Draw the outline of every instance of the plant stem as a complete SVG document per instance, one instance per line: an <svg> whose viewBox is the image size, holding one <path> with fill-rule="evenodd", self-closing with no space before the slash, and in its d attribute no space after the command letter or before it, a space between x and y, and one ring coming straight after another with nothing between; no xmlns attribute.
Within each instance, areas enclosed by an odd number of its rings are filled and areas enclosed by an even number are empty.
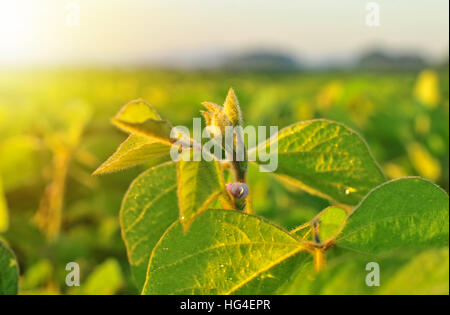
<svg viewBox="0 0 450 315"><path fill-rule="evenodd" d="M325 250L321 248L315 248L314 251L314 267L316 272L320 272L321 271L325 268L326 264L326 259Z"/></svg>

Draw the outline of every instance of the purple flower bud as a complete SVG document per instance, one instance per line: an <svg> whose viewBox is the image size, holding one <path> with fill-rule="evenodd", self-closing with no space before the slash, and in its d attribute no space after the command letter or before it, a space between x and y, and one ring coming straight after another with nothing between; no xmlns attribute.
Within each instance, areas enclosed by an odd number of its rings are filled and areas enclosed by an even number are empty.
<svg viewBox="0 0 450 315"><path fill-rule="evenodd" d="M243 183L228 183L226 187L226 190L235 198L239 199L247 197L249 193L249 189L247 185Z"/></svg>

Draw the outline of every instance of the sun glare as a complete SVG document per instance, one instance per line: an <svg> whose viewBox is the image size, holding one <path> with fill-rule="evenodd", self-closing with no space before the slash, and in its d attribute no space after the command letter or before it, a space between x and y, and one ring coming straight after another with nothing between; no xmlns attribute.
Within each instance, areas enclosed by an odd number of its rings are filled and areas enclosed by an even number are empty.
<svg viewBox="0 0 450 315"><path fill-rule="evenodd" d="M10 60L14 60L22 56L25 52L25 47L31 35L32 27L32 5L27 1L16 1L0 0L0 57Z"/></svg>

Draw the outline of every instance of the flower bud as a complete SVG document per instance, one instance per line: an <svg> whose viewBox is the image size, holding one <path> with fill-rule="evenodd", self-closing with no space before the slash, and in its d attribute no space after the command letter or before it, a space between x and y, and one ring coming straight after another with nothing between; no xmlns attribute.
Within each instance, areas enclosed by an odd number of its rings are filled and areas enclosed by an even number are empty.
<svg viewBox="0 0 450 315"><path fill-rule="evenodd" d="M231 196L238 199L246 198L248 196L249 192L249 188L246 184L242 183L228 183L226 187L226 189Z"/></svg>
<svg viewBox="0 0 450 315"><path fill-rule="evenodd" d="M233 89L231 88L230 88L227 95L224 105L224 112L227 117L233 126L241 125L242 123L242 116L238 100Z"/></svg>

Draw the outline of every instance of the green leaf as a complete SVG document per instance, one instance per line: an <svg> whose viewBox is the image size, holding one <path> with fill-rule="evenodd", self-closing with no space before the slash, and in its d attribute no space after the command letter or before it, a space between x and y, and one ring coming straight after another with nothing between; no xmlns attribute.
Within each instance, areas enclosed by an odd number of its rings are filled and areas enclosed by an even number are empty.
<svg viewBox="0 0 450 315"><path fill-rule="evenodd" d="M404 178L388 182L374 189L361 203L354 211L342 233L337 237L337 243L339 247L371 255L376 255L380 253L399 249L416 248L424 248L448 246L449 242L449 198L445 191L428 181L420 178Z"/></svg>
<svg viewBox="0 0 450 315"><path fill-rule="evenodd" d="M208 210L194 221L186 234L180 222L174 223L166 232L155 248L150 259L146 282L142 294L231 294L236 293L247 294L258 293L261 277L268 278L272 269L305 250L303 243L279 228L258 217L231 210ZM255 280L255 285L250 284Z"/></svg>
<svg viewBox="0 0 450 315"><path fill-rule="evenodd" d="M306 251L302 251L286 259L264 272L254 279L250 281L232 293L235 295L266 295L283 294L283 289L289 282L294 275L298 276L299 281L306 281L310 275L314 273L313 269L308 269L310 264L312 266L312 255ZM300 271L305 270L308 272L303 272L300 276Z"/></svg>
<svg viewBox="0 0 450 315"><path fill-rule="evenodd" d="M202 159L199 161L184 161L182 158L178 163L178 195L180 214L180 219L185 229L187 229L196 215L206 210L207 206L219 196L225 190L225 186L219 164L216 160L208 161Z"/></svg>
<svg viewBox="0 0 450 315"><path fill-rule="evenodd" d="M304 240L314 241L313 237L312 228L314 222L317 222L319 226L318 229L318 234L320 239L323 244L331 240L334 240L344 227L347 217L347 212L343 209L336 207L331 206L327 208L322 211L314 218L309 222L293 230L291 233L296 235L300 237Z"/></svg>
<svg viewBox="0 0 450 315"><path fill-rule="evenodd" d="M335 207L328 207L317 216L320 225L319 230L319 236L322 242L326 242L330 240L335 238L341 231L344 226L347 216L347 212L341 208Z"/></svg>
<svg viewBox="0 0 450 315"><path fill-rule="evenodd" d="M166 120L162 120L161 118L154 108L147 102L139 98L138 100L132 101L125 105L111 121L119 128L132 134L136 134L147 137L154 141L162 142L168 145L172 144L170 137L170 133L172 129L172 125Z"/></svg>
<svg viewBox="0 0 450 315"><path fill-rule="evenodd" d="M13 295L17 294L18 290L18 276L19 272L16 258L13 252L8 248L0 241L0 295Z"/></svg>
<svg viewBox="0 0 450 315"><path fill-rule="evenodd" d="M377 187L364 199L347 220L345 227L336 239L336 248L326 252L329 259L326 269L312 280L312 264L306 267L302 266L298 272L280 293L289 294L448 294L449 259L448 255L449 233L449 201L447 193L430 182L419 178L404 178L385 183ZM380 287L369 287L364 280L371 270L366 270L366 265L371 262L379 263L381 280Z"/></svg>
<svg viewBox="0 0 450 315"><path fill-rule="evenodd" d="M9 226L9 216L7 204L6 199L4 193L1 175L0 173L0 233L6 232L8 230Z"/></svg>
<svg viewBox="0 0 450 315"><path fill-rule="evenodd" d="M125 131L130 133L135 134L141 135L160 142L170 145L173 143L170 136L172 128L172 125L166 120L159 120L149 119L144 122L140 123L132 123L114 118L113 117L113 122L116 126Z"/></svg>
<svg viewBox="0 0 450 315"><path fill-rule="evenodd" d="M94 172L94 175L109 173L147 162L149 162L153 165L157 165L168 160L170 151L170 135L171 125L167 121L163 121L157 112L150 104L143 100L138 100L132 101L125 105L113 119L113 123L120 128L132 133L120 146L115 153ZM136 131L134 128L141 129Z"/></svg>
<svg viewBox="0 0 450 315"><path fill-rule="evenodd" d="M169 160L170 158L170 148L168 145L155 141L143 136L137 135L130 135L119 147L116 152L95 171L94 175L104 174L124 169L144 163L151 163L156 165Z"/></svg>
<svg viewBox="0 0 450 315"><path fill-rule="evenodd" d="M119 111L115 117L116 119L132 123L140 123L144 122L149 119L161 120L161 118L157 112L151 104L142 99L138 99L132 101L128 103Z"/></svg>
<svg viewBox="0 0 450 315"><path fill-rule="evenodd" d="M340 295L359 294L381 294L385 295L398 294L449 294L449 248L439 248L420 251L399 251L390 253L377 258L372 258L354 253L331 260L325 270L312 279L305 281L304 275L299 272L300 277L292 279L280 293L285 294L302 294L327 295L336 294ZM373 269L366 270L367 264L374 262L378 264L380 273L380 286L368 286L365 279ZM305 271L309 273L310 269Z"/></svg>
<svg viewBox="0 0 450 315"><path fill-rule="evenodd" d="M130 186L123 200L120 217L123 238L126 245L128 256L138 288L141 290L145 280L148 261L153 248L168 227L178 218L177 183L176 164L170 163L151 168L138 177Z"/></svg>
<svg viewBox="0 0 450 315"><path fill-rule="evenodd" d="M374 187L384 182L385 178L363 139L355 132L341 124L325 120L313 120L294 124L283 129L275 136L249 151L249 160L256 158L259 164L265 164L258 155L258 149L265 150L272 155L278 154L278 167L274 173L286 181L297 186L310 193L315 194L342 204L355 205ZM273 146L278 143L278 150Z"/></svg>

